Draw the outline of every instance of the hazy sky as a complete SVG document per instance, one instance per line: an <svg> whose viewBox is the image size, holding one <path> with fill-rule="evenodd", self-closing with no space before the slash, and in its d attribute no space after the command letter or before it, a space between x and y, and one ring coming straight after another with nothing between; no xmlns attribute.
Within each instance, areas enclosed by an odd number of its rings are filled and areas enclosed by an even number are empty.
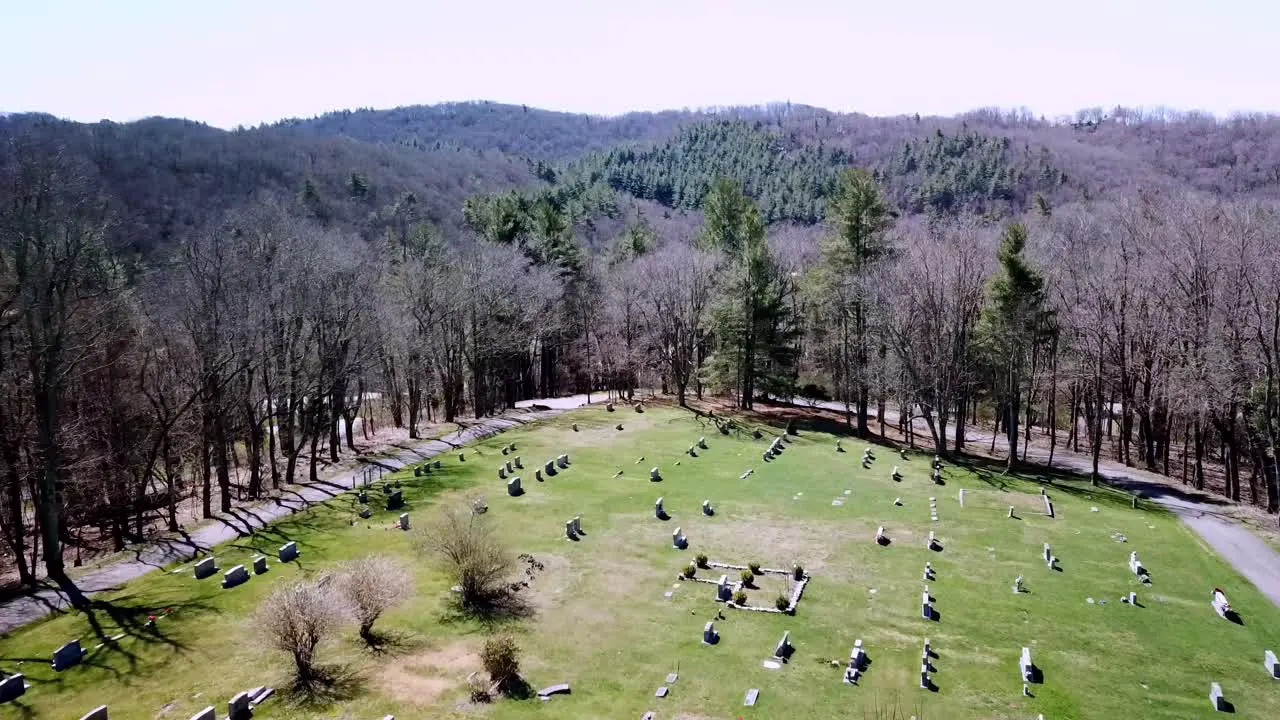
<svg viewBox="0 0 1280 720"><path fill-rule="evenodd" d="M1280 3L1273 0L632 0L405 0L212 0L0 0L0 111L43 111L79 120L127 120L152 115L183 116L226 127L354 107L386 107L453 100L487 99L555 109L601 113L783 101L875 114L950 114L982 106L1023 107L1051 116L1090 106L1167 106L1225 114L1248 110L1280 111Z"/></svg>

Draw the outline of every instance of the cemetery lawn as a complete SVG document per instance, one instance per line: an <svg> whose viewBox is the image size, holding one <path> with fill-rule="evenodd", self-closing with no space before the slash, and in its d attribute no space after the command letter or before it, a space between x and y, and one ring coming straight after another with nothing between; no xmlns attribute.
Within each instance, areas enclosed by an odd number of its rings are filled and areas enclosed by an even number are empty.
<svg viewBox="0 0 1280 720"><path fill-rule="evenodd" d="M442 455L443 470L421 479L402 471L407 509L416 524L440 505L483 494L492 520L515 552L530 553L545 566L528 593L535 613L523 619L483 623L460 616L450 605L449 581L412 551L409 534L393 528L398 512L384 511L371 491L372 519L360 521L353 493L215 549L220 571L265 552L271 571L231 590L220 589L219 578L194 581L190 562L148 575L96 600L92 613L51 618L0 638L0 669L24 672L32 686L18 702L0 706L0 717L73 719L104 703L113 718L188 718L208 704L223 717L232 694L261 685L286 687L289 661L259 638L248 616L272 587L369 553L395 553L414 571L418 595L377 623L391 637L379 653L364 649L350 628L318 654L342 679L328 696L303 703L278 694L254 713L259 718L635 718L652 709L658 718L802 718L875 717L966 718L1187 718L1209 713L1209 682L1219 682L1240 718L1280 717L1280 692L1261 666L1265 648L1280 651L1280 612L1166 512L1130 508L1127 496L1063 476L1001 476L998 468L946 466L943 487L929 481L930 454L914 453L905 461L885 446L869 471L858 464L864 443L845 438L846 453L835 453L833 436L804 428L775 462L761 461L771 436L720 435L713 425L684 410L651 407L644 413L587 408L504 433L467 448L467 462ZM726 610L716 647L701 644L703 625L720 611L713 584L677 581L677 574L701 552L722 563L785 568L798 561L811 576L795 616ZM523 650L522 673L534 689L568 681L573 694L472 705L465 677L481 667L476 652L494 627L510 629ZM496 473L503 445L512 441L524 462L522 497L508 497ZM77 636L90 652L82 665L58 674L48 667L52 650ZM872 660L857 687L841 683L842 670L858 637ZM1025 645L1044 678L1023 698L1017 659ZM931 561L937 622L920 619L921 573ZM925 637L933 644L936 691L918 689L920 652ZM1208 604L1213 586L1224 588L1244 624L1223 621ZM761 667L788 629L796 652L780 670ZM567 451L572 466L541 483L533 479L533 468ZM1137 551L1154 582L1142 587L1126 567L1130 551ZM302 556L292 564L276 563L274 550L287 540L297 540ZM782 582L769 577L751 602L771 607ZM564 523L579 514L586 536L576 543L564 539ZM670 535L678 525L689 539L689 550L673 550ZM1058 517L1046 518L1039 492L1044 481ZM1040 557L1048 541L1062 570L1048 570ZM665 699L653 697L670 672L680 673ZM694 459L684 452L701 435L710 446ZM652 506L660 495L671 520L656 520ZM882 548L871 540L881 524L892 543ZM98 638L124 632L121 641L95 650ZM925 549L929 530L935 530L943 551ZM742 707L749 688L761 691L755 708ZM939 521L929 521L929 497L937 498ZM702 568L696 577L714 579L726 571ZM648 469L657 464L664 480L650 483ZM705 498L717 509L711 518L700 513ZM146 628L147 615L174 612ZM1136 590L1139 607L1119 602ZM895 464L904 476L900 484L889 480ZM1027 593L1011 592L1021 574Z"/></svg>

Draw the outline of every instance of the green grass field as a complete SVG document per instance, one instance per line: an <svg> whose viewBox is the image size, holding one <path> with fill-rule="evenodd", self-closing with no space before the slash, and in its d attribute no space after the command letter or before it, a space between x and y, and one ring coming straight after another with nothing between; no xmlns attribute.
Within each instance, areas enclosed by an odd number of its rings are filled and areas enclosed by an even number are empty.
<svg viewBox="0 0 1280 720"><path fill-rule="evenodd" d="M871 471L859 467L862 444L845 439L846 453L835 453L833 436L804 430L775 463L760 460L769 439L722 435L690 413L654 408L641 415L592 408L496 436L469 449L467 463L445 455L444 471L418 480L403 472L409 513L420 521L436 506L481 493L514 552L529 552L546 566L532 588L533 617L507 623L524 650L522 672L534 688L569 681L572 695L474 706L468 702L466 675L480 667L476 653L489 627L455 613L446 580L410 550L409 534L393 529L396 513L383 511L358 522L353 494L216 550L222 569L296 539L302 557L232 590L221 590L217 577L196 582L188 564L142 578L100 600L93 616L63 615L0 639L0 669L25 672L32 687L19 702L0 707L0 717L72 719L105 702L113 718L187 718L210 703L223 715L230 695L257 685L286 685L289 662L260 641L247 617L272 586L370 552L399 553L416 568L417 597L378 623L398 639L380 655L361 648L353 628L321 651L322 663L345 668L347 679L326 699L301 704L278 695L256 713L262 718L526 718L636 718L653 709L659 718L819 718L872 717L969 718L1188 718L1209 714L1209 682L1219 681L1240 718L1280 716L1280 687L1262 670L1263 649L1280 650L1280 612L1168 514L1130 509L1127 497L1063 477L1048 478L1058 518L1045 518L1036 480L949 465L943 487L929 482L929 455L912 454L906 462L884 447ZM716 647L701 644L702 626L718 612L714 584L678 582L676 576L700 551L716 561L788 568L797 561L812 575L795 616L725 610ZM118 631L128 633L118 644L91 651L82 667L52 673L48 655L59 645L78 636L88 648ZM509 498L495 472L505 443L518 443L525 496ZM841 683L842 666L860 637L872 662L857 687ZM926 560L935 568L936 623L920 619L921 574ZM1044 679L1023 698L1017 663L1022 646L1029 647ZM920 648L926 636L935 650L936 692L918 689ZM1208 604L1213 585L1225 587L1244 624L1220 620ZM797 650L788 664L774 671L761 664L787 629ZM540 484L532 469L563 451L573 466ZM1153 576L1152 587L1139 586L1126 564L1135 549ZM563 539L564 522L580 514L587 534L579 543ZM783 584L772 579L751 601L768 606ZM1051 543L1062 571L1049 571L1040 557L1043 542ZM653 697L668 673L680 676L664 700ZM690 538L688 551L670 547L676 525ZM701 435L710 447L692 459L683 451ZM175 611L150 629L142 622L165 607ZM656 520L652 505L660 495L672 519ZM893 542L885 548L872 542L880 524ZM761 690L755 708L742 707L748 688ZM936 530L942 552L924 547L929 530ZM937 497L939 522L929 522L928 497ZM1024 575L1027 594L1011 593L1017 575ZM705 498L718 510L711 518L699 512ZM663 482L647 479L652 465L661 466ZM905 476L899 484L888 478L895 463ZM1133 589L1141 607L1119 603Z"/></svg>

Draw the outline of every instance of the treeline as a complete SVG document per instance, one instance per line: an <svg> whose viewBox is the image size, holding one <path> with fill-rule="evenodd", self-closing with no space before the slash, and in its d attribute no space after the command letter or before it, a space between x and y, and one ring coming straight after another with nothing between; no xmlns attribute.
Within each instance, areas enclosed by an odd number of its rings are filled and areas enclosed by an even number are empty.
<svg viewBox="0 0 1280 720"><path fill-rule="evenodd" d="M64 549L104 541L115 550L142 539L157 525L177 531L179 502L196 498L203 518L231 510L233 500L258 498L289 483L317 479L319 466L355 449L355 428L368 429L375 417L369 399L380 396L394 422L416 437L423 421L491 413L533 393L538 374L529 343L555 332L568 313L561 312L562 280L560 271L535 266L515 248L485 243L449 243L425 220L411 194L386 209L382 234L373 242L317 218L306 195L259 199L179 238L150 262L139 263L129 248L112 247L114 207L84 159L39 135L15 138L0 147L0 321L0 532L21 582L33 583L40 559L50 579L65 581Z"/></svg>
<svg viewBox="0 0 1280 720"><path fill-rule="evenodd" d="M852 432L882 431L890 407L927 424L938 453L962 450L975 423L995 418L1011 462L1037 439L1133 464L1204 486L1209 463L1223 465L1225 494L1278 510L1276 454L1280 401L1275 365L1280 352L1280 247L1273 238L1277 209L1270 201L1202 196L1184 191L1072 203L1016 196L1002 220L962 202L912 215L880 173L842 169L823 181L823 222L805 227L770 223L761 192L775 186L713 176L696 204L702 222L641 214L606 185L564 176L534 192L495 194L482 184L447 212L406 188L393 192L381 175L337 168L321 176L289 176L166 229L166 241L141 254L122 231L140 218L112 184L111 153L95 157L53 123L10 135L0 149L0 531L22 582L33 582L40 566L55 580L65 580L64 551L102 542L117 549L178 522L178 505L194 501L204 517L302 480L356 449L356 435L384 415L415 437L424 421L486 415L526 397L659 386L680 401L708 394L727 396L746 409L762 398L825 396L844 403ZM951 172L953 158L1024 158L1011 167L1053 184L1053 167L1011 145L975 137L958 153L945 133L911 150L918 172ZM246 158L245 187L264 184ZM705 132L764 132L737 124ZM746 163L741 170L761 178L769 167ZM587 241L611 227L609 242Z"/></svg>

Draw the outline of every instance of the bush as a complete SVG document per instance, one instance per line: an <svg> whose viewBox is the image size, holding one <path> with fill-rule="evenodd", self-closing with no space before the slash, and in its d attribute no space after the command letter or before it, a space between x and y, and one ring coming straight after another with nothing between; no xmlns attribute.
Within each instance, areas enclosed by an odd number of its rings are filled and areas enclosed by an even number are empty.
<svg viewBox="0 0 1280 720"><path fill-rule="evenodd" d="M750 572L754 575L761 575L761 564L752 562L748 564L748 568Z"/></svg>
<svg viewBox="0 0 1280 720"><path fill-rule="evenodd" d="M340 566L333 579L334 587L346 601L347 608L359 625L359 635L368 645L376 644L377 640L372 631L373 625L382 614L407 600L413 593L412 577L407 569L393 557L384 555L370 555L358 560L347 562Z"/></svg>
<svg viewBox="0 0 1280 720"><path fill-rule="evenodd" d="M783 594L779 594L775 600L775 607L779 610L786 611L790 604L790 600Z"/></svg>
<svg viewBox="0 0 1280 720"><path fill-rule="evenodd" d="M496 536L485 515L476 515L469 506L446 507L414 533L414 542L419 551L437 563L458 588L459 604L467 611L484 613L500 610L518 610L520 606L513 596L521 584L508 581L517 569L512 555Z"/></svg>
<svg viewBox="0 0 1280 720"><path fill-rule="evenodd" d="M291 655L295 666L295 685L302 689L310 688L320 678L315 669L315 653L318 646L335 633L346 616L342 601L331 589L318 583L303 581L277 588L258 606L253 620L270 645Z"/></svg>
<svg viewBox="0 0 1280 720"><path fill-rule="evenodd" d="M699 553L696 557L696 562L699 568L707 568L708 556L704 553Z"/></svg>
<svg viewBox="0 0 1280 720"><path fill-rule="evenodd" d="M742 570L740 577L742 582L744 586L750 587L753 583L755 575L749 570Z"/></svg>
<svg viewBox="0 0 1280 720"><path fill-rule="evenodd" d="M798 581L804 579L804 568L799 564L797 563L793 565L793 578Z"/></svg>
<svg viewBox="0 0 1280 720"><path fill-rule="evenodd" d="M500 692L508 692L519 686L519 656L520 650L511 635L503 633L486 638L481 653L482 663L492 682Z"/></svg>
<svg viewBox="0 0 1280 720"><path fill-rule="evenodd" d="M690 563L683 571L683 576L688 579L691 579L695 577L697 569L697 567L694 563Z"/></svg>
<svg viewBox="0 0 1280 720"><path fill-rule="evenodd" d="M741 606L746 606L748 600L747 595L744 591L740 590L734 593L733 600L734 604Z"/></svg>

